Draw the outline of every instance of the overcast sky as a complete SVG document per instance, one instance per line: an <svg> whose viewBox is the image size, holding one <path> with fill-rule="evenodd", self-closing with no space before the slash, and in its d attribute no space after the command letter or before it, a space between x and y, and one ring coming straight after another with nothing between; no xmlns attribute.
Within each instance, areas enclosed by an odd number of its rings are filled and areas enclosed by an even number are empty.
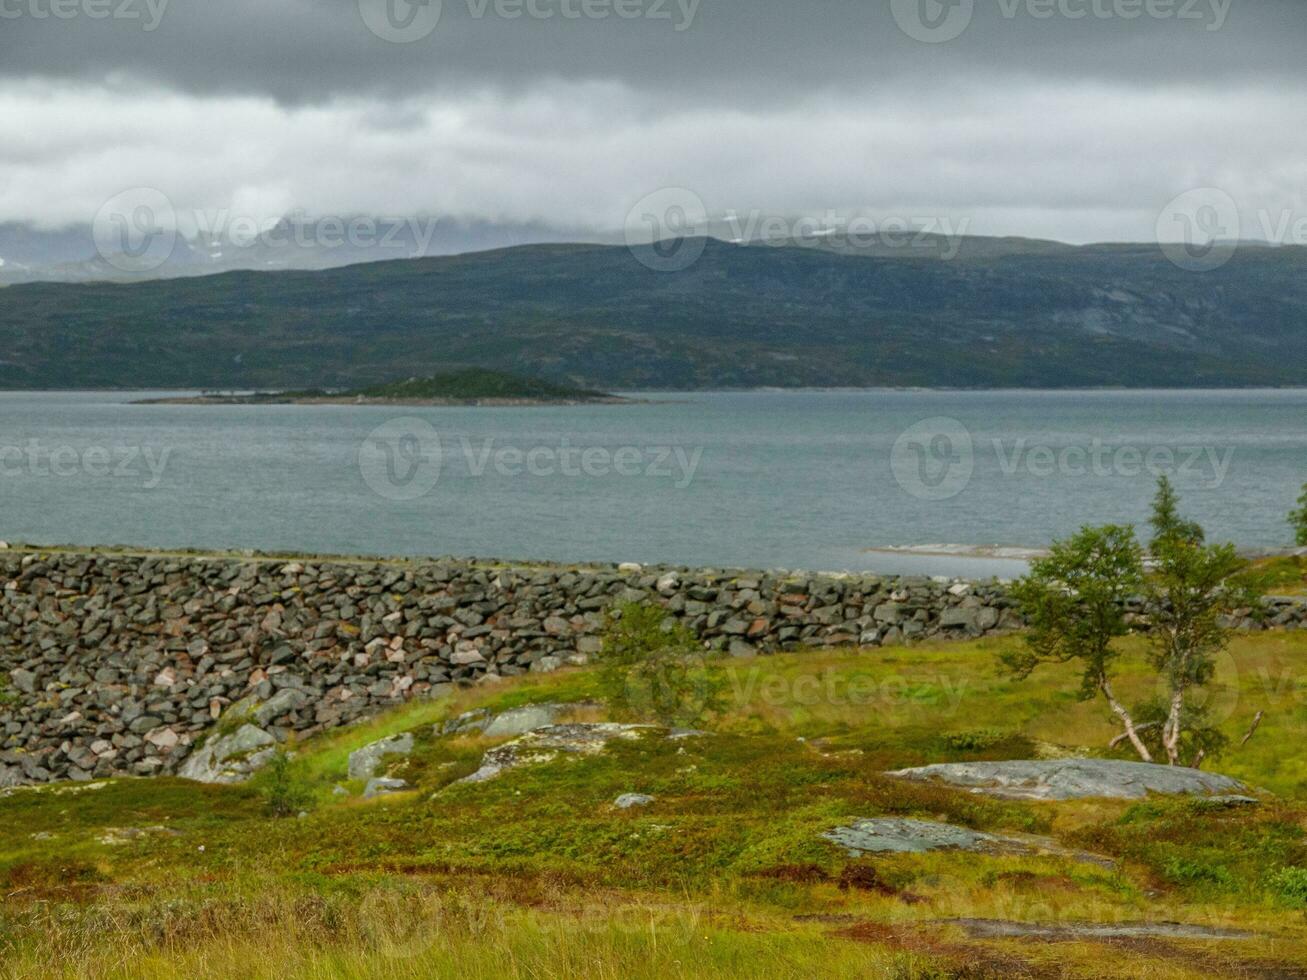
<svg viewBox="0 0 1307 980"><path fill-rule="evenodd" d="M975 234L1014 234L1074 241L1152 240L1172 198L1196 188L1217 188L1238 205L1243 238L1283 238L1307 217L1307 3L1302 0L951 0L631 0L401 0L0 0L0 220L52 228L90 223L112 198L136 187L154 188L181 213L228 211L266 221L281 215L430 215L605 232L621 229L636 203L664 187L686 188L710 215L772 213L933 220Z"/></svg>

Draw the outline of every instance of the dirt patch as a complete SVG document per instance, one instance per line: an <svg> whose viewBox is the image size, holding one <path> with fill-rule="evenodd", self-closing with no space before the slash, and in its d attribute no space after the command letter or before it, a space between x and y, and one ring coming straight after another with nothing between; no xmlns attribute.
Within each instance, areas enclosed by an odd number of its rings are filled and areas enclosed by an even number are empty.
<svg viewBox="0 0 1307 980"><path fill-rule="evenodd" d="M758 877L786 882L809 885L830 882L832 876L817 864L799 864L797 865L782 865L762 870L757 873Z"/></svg>
<svg viewBox="0 0 1307 980"><path fill-rule="evenodd" d="M0 874L0 898L9 901L63 901L82 903L92 900L110 884L111 880L90 863L78 861L26 862L18 864Z"/></svg>
<svg viewBox="0 0 1307 980"><path fill-rule="evenodd" d="M1018 957L994 952L990 950L941 941L915 929L865 921L831 932L832 936L855 941L870 943L890 949L931 958L949 970L949 976L955 980L1042 980L1059 976L1059 972L1038 967Z"/></svg>
<svg viewBox="0 0 1307 980"><path fill-rule="evenodd" d="M1224 956L1151 938L1118 938L1103 941L1108 945L1139 955L1157 957L1211 976L1236 980L1307 980L1307 967L1275 961Z"/></svg>

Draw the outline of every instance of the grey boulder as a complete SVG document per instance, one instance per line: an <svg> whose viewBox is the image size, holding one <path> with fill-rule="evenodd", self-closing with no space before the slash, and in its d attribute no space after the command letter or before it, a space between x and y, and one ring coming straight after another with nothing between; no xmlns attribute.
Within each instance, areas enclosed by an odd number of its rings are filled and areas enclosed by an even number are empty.
<svg viewBox="0 0 1307 980"><path fill-rule="evenodd" d="M634 793L629 793L618 797L614 804L617 809L625 810L647 806L653 803L655 798L649 795Z"/></svg>
<svg viewBox="0 0 1307 980"><path fill-rule="evenodd" d="M578 756L591 756L602 752L610 742L619 739L635 740L651 730L651 726L602 723L555 725L533 731L485 753L480 768L474 773L457 782L462 783L476 783L488 781L511 769L551 761L563 754Z"/></svg>
<svg viewBox="0 0 1307 980"><path fill-rule="evenodd" d="M383 760L390 756L409 756L414 748L414 736L410 733L403 733L372 743L350 754L348 764L349 779L368 780L374 777Z"/></svg>
<svg viewBox="0 0 1307 980"><path fill-rule="evenodd" d="M370 800L382 796L404 791L409 788L409 784L402 779L386 778L378 778L369 779L362 798Z"/></svg>
<svg viewBox="0 0 1307 980"><path fill-rule="evenodd" d="M181 778L208 784L234 784L246 781L270 761L275 753L276 740L272 735L253 725L245 724L232 734L209 739L189 755L179 772Z"/></svg>
<svg viewBox="0 0 1307 980"><path fill-rule="evenodd" d="M490 738L519 736L535 730L556 724L563 715L588 707L584 704L564 704L547 703L524 706L493 715L483 709L472 711L447 721L438 732L445 735L479 733Z"/></svg>
<svg viewBox="0 0 1307 980"><path fill-rule="evenodd" d="M1030 800L1064 800L1088 798L1141 799L1151 794L1208 796L1240 794L1246 790L1243 784L1229 777L1188 768L1106 759L1064 759L1060 760L981 762L934 765L891 772L890 776L917 781L933 781L1000 798Z"/></svg>
<svg viewBox="0 0 1307 980"><path fill-rule="evenodd" d="M961 851L1003 855L1053 855L1106 867L1112 867L1111 859L1092 854L1067 849L1052 838L1027 835L1013 836L990 834L947 823L901 818L878 818L859 820L826 832L822 836L827 840L844 848L855 858L870 853L925 853L935 851Z"/></svg>

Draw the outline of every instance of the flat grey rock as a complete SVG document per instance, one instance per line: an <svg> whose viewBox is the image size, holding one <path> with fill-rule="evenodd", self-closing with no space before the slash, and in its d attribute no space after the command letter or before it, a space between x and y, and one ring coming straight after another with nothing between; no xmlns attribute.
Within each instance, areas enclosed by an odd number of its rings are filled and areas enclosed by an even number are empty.
<svg viewBox="0 0 1307 980"><path fill-rule="evenodd" d="M1005 920L961 919L957 920L941 920L941 924L958 925L974 938L1023 938L1034 937L1056 941L1073 941L1081 939L1156 938L1214 940L1245 940L1255 938L1255 934L1240 930L1223 929L1182 923L1114 923L1110 924L1084 923L1049 924L1020 922Z"/></svg>
<svg viewBox="0 0 1307 980"><path fill-rule="evenodd" d="M276 740L272 735L251 724L245 724L229 735L208 739L188 757L179 772L181 778L208 784L234 784L245 782L270 761L275 753Z"/></svg>
<svg viewBox="0 0 1307 980"><path fill-rule="evenodd" d="M859 820L823 833L822 837L846 849L852 857L878 853L925 853L935 851L963 851L1007 855L1052 855L1107 867L1114 866L1110 858L1067 849L1051 838L1028 835L996 835L942 822L902 818L877 818Z"/></svg>
<svg viewBox="0 0 1307 980"><path fill-rule="evenodd" d="M490 738L519 736L538 729L555 725L561 716L590 706L585 704L566 704L547 703L543 704L528 705L493 715L484 709L471 711L448 721L440 728L439 733L444 735L478 733Z"/></svg>
<svg viewBox="0 0 1307 980"><path fill-rule="evenodd" d="M382 761L389 756L406 756L412 753L415 743L412 733L403 733L372 743L350 754L348 767L349 779L366 780L373 778Z"/></svg>
<svg viewBox="0 0 1307 980"><path fill-rule="evenodd" d="M484 755L480 768L474 773L457 782L470 783L485 782L508 770L526 765L544 763L558 757L560 753L574 755L597 755L614 739L638 739L643 732L653 730L652 726L609 723L554 725L532 731L510 742L490 750Z"/></svg>
<svg viewBox="0 0 1307 980"><path fill-rule="evenodd" d="M647 806L653 803L655 798L648 795L636 793L629 793L618 797L614 804L617 809L625 810Z"/></svg>
<svg viewBox="0 0 1307 980"><path fill-rule="evenodd" d="M979 851L995 849L1002 839L992 835L945 823L899 818L862 819L848 826L836 828L823 834L824 838L845 848L854 856L869 853L922 853L938 850L956 850Z"/></svg>
<svg viewBox="0 0 1307 980"><path fill-rule="evenodd" d="M935 781L999 798L1033 800L1063 800L1087 798L1140 799L1152 794L1209 796L1243 794L1247 788L1232 778L1192 769L1126 761L1099 759L1065 759L1059 760L984 762L933 765L890 772L891 776L918 781Z"/></svg>
<svg viewBox="0 0 1307 980"><path fill-rule="evenodd" d="M381 796L404 791L409 788L409 784L401 779L379 777L368 780L362 797L369 800Z"/></svg>

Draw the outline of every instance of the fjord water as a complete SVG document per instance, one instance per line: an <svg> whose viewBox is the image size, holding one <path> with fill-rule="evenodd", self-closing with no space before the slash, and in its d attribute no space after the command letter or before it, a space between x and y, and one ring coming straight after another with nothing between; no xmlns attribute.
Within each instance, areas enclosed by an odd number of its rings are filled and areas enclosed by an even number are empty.
<svg viewBox="0 0 1307 980"><path fill-rule="evenodd" d="M208 406L132 404L164 393L0 393L0 539L32 543L261 550L343 554L454 555L529 560L653 562L713 566L1004 574L1020 567L1011 562L885 554L868 549L933 544L1040 546L1084 523L1143 522L1158 470L1171 474L1189 511L1218 538L1248 547L1290 544L1286 517L1307 477L1307 390L1241 391L872 391L658 393L635 405L507 408L401 408L358 406Z"/></svg>

